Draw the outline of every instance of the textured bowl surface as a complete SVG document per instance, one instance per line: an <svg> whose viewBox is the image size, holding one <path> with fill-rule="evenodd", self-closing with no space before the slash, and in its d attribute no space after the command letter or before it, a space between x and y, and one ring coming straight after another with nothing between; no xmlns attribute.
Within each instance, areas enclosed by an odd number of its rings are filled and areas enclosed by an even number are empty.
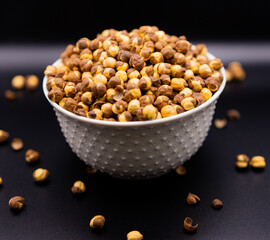
<svg viewBox="0 0 270 240"><path fill-rule="evenodd" d="M224 67L220 70L224 79L218 91L206 102L194 109L178 115L161 119L149 121L127 122L114 122L90 119L73 114L62 108L57 104L48 99L46 85L47 77L43 78L43 88L45 96L53 107L65 138L74 153L87 164L101 171L116 177L137 179L157 177L166 173L180 164L182 164L198 151L207 135L211 124L217 99L225 87L226 81L226 77ZM209 59L216 58L209 53L207 55ZM62 60L57 60L54 64L58 63Z"/></svg>

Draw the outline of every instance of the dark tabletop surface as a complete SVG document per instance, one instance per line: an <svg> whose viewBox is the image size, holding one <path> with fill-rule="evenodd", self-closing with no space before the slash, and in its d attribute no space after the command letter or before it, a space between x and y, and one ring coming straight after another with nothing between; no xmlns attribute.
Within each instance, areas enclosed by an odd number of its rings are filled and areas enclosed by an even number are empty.
<svg viewBox="0 0 270 240"><path fill-rule="evenodd" d="M269 165L270 121L269 100L270 85L269 72L270 62L264 65L251 62L244 65L248 77L244 83L229 83L217 103L215 118L224 118L227 110L231 108L238 109L242 115L241 120L229 123L225 129L220 130L212 126L203 147L185 164L188 173L184 176L179 176L173 171L164 176L154 179L142 181L128 181L116 179L101 173L87 175L85 164L76 157L65 141L53 111L43 94L40 86L37 92L19 91L17 100L9 102L3 96L5 90L10 88L10 81L15 74L36 74L42 79L44 66L39 66L35 63L31 69L31 65L24 69L15 66L11 68L0 68L0 128L10 132L11 138L18 137L23 139L25 146L23 150L14 153L9 143L0 145L0 175L3 179L3 185L0 189L0 240L63 239L68 240L81 239L101 240L106 239L114 240L126 239L126 234L132 230L139 230L147 240L206 239L236 240L241 239L270 239L270 193L269 189L270 179L269 166L263 171L258 172L251 169L239 172L235 167L235 156L240 153L245 153L250 156L259 155L265 156L267 165ZM50 170L49 182L43 185L38 185L33 182L32 173L38 166ZM26 198L25 208L17 214L9 209L8 200L16 194ZM104 229L99 233L92 232L89 227L89 221L96 214L105 215L106 221ZM41 155L40 162L34 165L27 164L24 159L25 151L29 148L37 149ZM83 196L75 197L70 190L73 182L80 179L85 182L87 191ZM183 220L188 216L200 225L194 234L188 234L183 229ZM185 201L188 192L196 193L202 200L197 206L188 206ZM210 206L214 197L223 200L224 207L217 211Z"/></svg>

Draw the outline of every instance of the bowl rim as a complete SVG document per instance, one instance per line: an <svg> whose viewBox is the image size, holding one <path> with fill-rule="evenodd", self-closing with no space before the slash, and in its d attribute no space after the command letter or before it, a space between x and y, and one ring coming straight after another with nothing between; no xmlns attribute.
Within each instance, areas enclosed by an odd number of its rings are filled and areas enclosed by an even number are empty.
<svg viewBox="0 0 270 240"><path fill-rule="evenodd" d="M172 116L165 118L158 119L146 121L119 122L99 120L93 119L88 118L74 114L61 107L56 103L52 101L48 98L48 92L46 84L47 82L47 78L48 77L44 76L42 85L43 89L43 93L44 93L46 98L53 107L55 109L59 111L63 114L71 118L79 121L85 123L102 126L117 127L136 127L154 125L162 124L167 123L188 117L196 113L201 111L206 108L218 99L220 95L224 89L226 84L226 73L224 67L219 70L223 76L223 80L221 85L217 91L213 95L211 98L199 106L191 110ZM215 56L208 52L206 54L209 60L216 58ZM52 65L57 65L63 61L59 58Z"/></svg>

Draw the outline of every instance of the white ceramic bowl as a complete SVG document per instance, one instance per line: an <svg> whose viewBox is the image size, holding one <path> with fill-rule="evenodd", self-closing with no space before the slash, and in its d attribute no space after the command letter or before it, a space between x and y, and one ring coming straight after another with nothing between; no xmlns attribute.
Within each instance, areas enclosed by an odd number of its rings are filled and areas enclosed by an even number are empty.
<svg viewBox="0 0 270 240"><path fill-rule="evenodd" d="M191 158L198 150L207 136L212 120L216 103L226 84L226 76L224 68L220 69L224 79L218 91L206 102L194 109L171 117L148 121L124 122L116 122L96 120L78 116L62 108L57 104L48 98L48 92L46 87L47 77L45 76L43 80L43 90L47 99L54 109L62 131L68 144L76 155L87 164L101 171L120 178L136 179L157 177L166 173L180 164ZM207 56L210 60L216 58L208 52ZM61 62L60 58L54 64Z"/></svg>

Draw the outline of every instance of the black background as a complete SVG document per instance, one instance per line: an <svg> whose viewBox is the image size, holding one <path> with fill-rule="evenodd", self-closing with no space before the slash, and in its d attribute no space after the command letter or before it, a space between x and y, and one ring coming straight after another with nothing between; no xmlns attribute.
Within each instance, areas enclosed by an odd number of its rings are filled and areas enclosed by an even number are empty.
<svg viewBox="0 0 270 240"><path fill-rule="evenodd" d="M237 39L247 41L254 40L259 41L263 39L269 39L270 35L270 16L269 12L270 8L270 2L266 0L259 0L255 1L247 0L213 0L203 1L199 0L173 1L169 0L163 1L158 0L153 1L71 1L2 1L0 18L1 26L0 42L13 42L17 43L26 42L57 42L66 43L73 42L84 36L92 38L99 32L107 28L114 28L118 30L126 29L131 30L142 25L156 25L170 34L174 34L179 36L184 34L191 40L198 39L203 42L210 39L221 40L231 40L235 41Z"/></svg>
<svg viewBox="0 0 270 240"><path fill-rule="evenodd" d="M249 46L246 51L248 60L244 65L248 76L244 83L229 83L217 104L215 117L223 118L227 109L235 108L241 111L242 119L237 122L230 122L225 129L219 130L212 127L202 148L186 164L188 172L186 176L179 176L172 172L159 178L145 181L127 181L111 178L105 174L87 175L84 163L73 154L65 141L51 106L47 103L40 86L38 92L19 91L16 101L8 102L4 97L4 91L11 88L10 81L15 74L37 74L42 80L45 61L49 65L56 56L46 59L42 56L31 59L28 54L23 62L21 54L27 51L38 52L40 46L46 45L45 51L56 43L60 44L59 53L63 50L63 46L84 36L91 38L106 28L126 29L130 30L144 24L156 25L170 34L187 35L188 39L203 42L212 41L251 42L269 42L270 30L269 1L175 1L136 2L118 1L108 3L99 1L54 2L2 1L0 18L1 24L0 46L3 50L7 44L11 44L4 57L0 51L0 128L10 132L11 137L22 137L26 147L21 151L15 153L8 143L0 145L0 175L3 179L3 185L0 189L0 240L59 239L72 240L76 239L111 240L125 239L128 232L135 229L140 231L147 240L206 239L236 240L241 239L270 239L269 191L270 177L268 166L261 172L250 170L239 172L235 167L235 155L246 152L249 156L264 155L269 166L269 141L270 129L269 94L270 88L269 73L270 61L263 64L253 61L254 55L248 55ZM97 214L104 214L107 223L101 233L92 233L88 225L91 218ZM49 182L43 185L36 185L32 179L32 172L39 167L47 168L50 172ZM20 195L26 198L25 208L17 215L8 208L8 201L13 195ZM35 165L28 165L24 159L24 153L29 148L37 149L41 154L41 161ZM82 197L74 197L70 191L73 182L80 179L86 183L87 191ZM183 219L189 215L200 226L195 234L188 234L183 229ZM184 202L189 191L200 196L201 202L195 206L189 206ZM18 52L17 65L12 65L12 58L8 58L9 49L15 57L17 49L12 51L12 47L17 45L27 50ZM220 198L225 205L219 212L211 208L212 198ZM5 57L9 59L10 65L5 61Z"/></svg>

